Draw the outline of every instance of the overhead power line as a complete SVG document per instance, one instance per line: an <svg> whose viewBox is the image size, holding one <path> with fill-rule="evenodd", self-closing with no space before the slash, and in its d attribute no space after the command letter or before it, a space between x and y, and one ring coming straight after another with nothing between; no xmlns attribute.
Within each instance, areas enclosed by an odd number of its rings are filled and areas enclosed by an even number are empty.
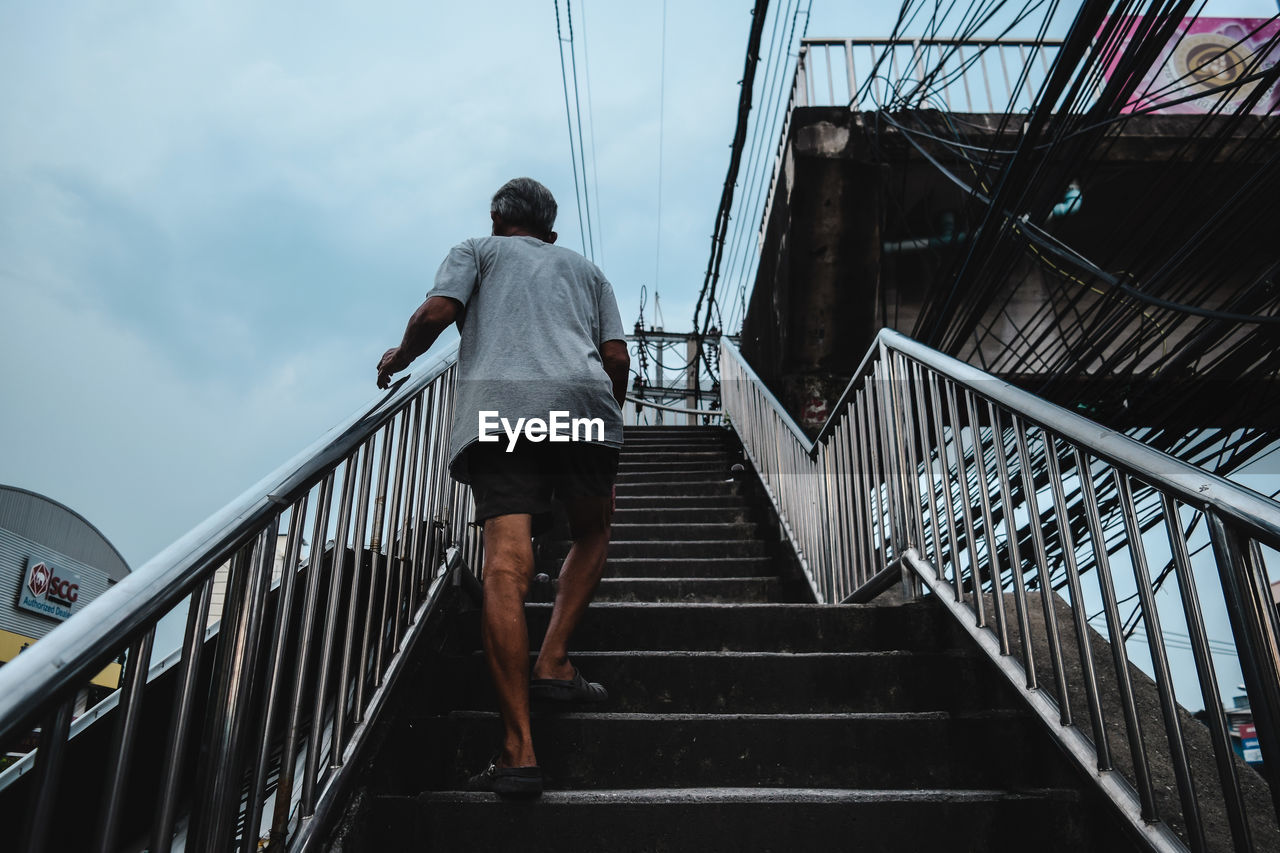
<svg viewBox="0 0 1280 853"><path fill-rule="evenodd" d="M565 8L568 38L565 38L562 31L559 0L554 0L557 32L567 124L569 136L571 161L583 254L595 261L595 245L585 153L585 146L582 128L582 117L576 61L576 50L572 21L571 0L565 0ZM573 85L573 102L571 107L569 91L570 77ZM569 63L565 62L565 43L569 45ZM577 131L575 139L575 119Z"/></svg>

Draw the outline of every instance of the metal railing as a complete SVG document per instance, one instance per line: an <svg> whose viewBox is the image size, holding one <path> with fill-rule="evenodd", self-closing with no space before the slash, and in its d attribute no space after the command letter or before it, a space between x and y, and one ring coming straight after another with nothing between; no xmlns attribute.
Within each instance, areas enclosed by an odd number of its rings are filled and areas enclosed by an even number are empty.
<svg viewBox="0 0 1280 853"><path fill-rule="evenodd" d="M107 662L125 653L128 665L110 717L115 729L101 775L101 807L88 810L94 850L111 851L141 838L152 853L167 851L177 844L196 851L258 850L264 837L273 851L315 849L319 828L340 808L372 726L445 584L442 569L479 564L481 542L470 518L470 491L448 478L446 454L456 375L456 346L396 385L376 406L342 424L0 669L0 741L6 742L40 725L39 746L24 768L30 775L4 792L7 797L28 789L20 851L52 850L54 809L68 780L64 767L72 748L72 704L78 689ZM139 724L158 672L148 667L161 618L190 602L173 679L167 731L143 733ZM218 568L231 561L221 624L207 633L206 618ZM129 825L124 803L154 796L148 826ZM278 586L271 587L279 531L286 554ZM143 757L140 746L163 738L163 747Z"/></svg>
<svg viewBox="0 0 1280 853"><path fill-rule="evenodd" d="M1031 107L1061 45L1059 40L1014 39L863 39L809 38L802 40L791 102L797 107L842 106L855 110L932 108L961 113L1003 113L1025 111Z"/></svg>
<svg viewBox="0 0 1280 853"><path fill-rule="evenodd" d="M854 111L914 109L937 109L952 113L1001 114L1028 110L1032 106L1062 44L1060 40L1010 39L964 39L803 38L780 134L757 240L763 241L782 169L794 109L808 107L844 107Z"/></svg>
<svg viewBox="0 0 1280 853"><path fill-rule="evenodd" d="M721 344L722 406L765 485L819 602L866 601L900 582L908 595L924 592L936 598L977 640L1083 770L1120 811L1135 837L1154 850L1280 850L1280 632L1263 556L1280 548L1280 504L1174 459L891 331L883 330L817 438L810 441L728 341ZM1239 665L1245 683L1270 784L1235 756L1220 696L1221 671ZM1232 641L1211 639L1208 627L1215 617L1229 623ZM1178 697L1203 704L1203 723L1187 713ZM1142 659L1150 678L1133 664ZM1121 610L1136 601L1127 620Z"/></svg>

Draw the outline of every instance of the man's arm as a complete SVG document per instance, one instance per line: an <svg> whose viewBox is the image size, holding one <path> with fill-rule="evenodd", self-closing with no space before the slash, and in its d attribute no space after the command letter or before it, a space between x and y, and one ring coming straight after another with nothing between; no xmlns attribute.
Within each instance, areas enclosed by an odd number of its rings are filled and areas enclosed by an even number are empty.
<svg viewBox="0 0 1280 853"><path fill-rule="evenodd" d="M625 397L628 385L630 362L626 342L622 340L609 340L604 342L599 346L605 372L611 380L614 396L620 407L625 407Z"/></svg>
<svg viewBox="0 0 1280 853"><path fill-rule="evenodd" d="M428 350L442 332L457 319L460 303L450 297L432 296L423 302L409 319L400 345L389 349L379 361L377 383L378 388L388 388L391 375L407 368L412 361Z"/></svg>

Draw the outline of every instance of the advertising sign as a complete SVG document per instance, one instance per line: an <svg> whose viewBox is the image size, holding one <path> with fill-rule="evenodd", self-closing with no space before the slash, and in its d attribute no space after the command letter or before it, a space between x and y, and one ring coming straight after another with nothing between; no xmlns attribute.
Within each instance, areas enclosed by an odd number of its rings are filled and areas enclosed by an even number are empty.
<svg viewBox="0 0 1280 853"><path fill-rule="evenodd" d="M1251 764L1262 763L1262 757L1255 725L1250 723L1240 725L1239 731L1244 760Z"/></svg>
<svg viewBox="0 0 1280 853"><path fill-rule="evenodd" d="M77 572L34 557L28 557L23 583L19 591L18 606L60 621L70 618L76 608L82 580Z"/></svg>
<svg viewBox="0 0 1280 853"><path fill-rule="evenodd" d="M1229 114L1251 95L1260 82L1256 80L1231 88L1237 82L1269 69L1280 60L1280 50L1275 39L1280 30L1280 21L1266 19L1221 18L1196 18L1183 21L1121 112L1141 111L1168 114L1204 114L1215 108ZM1140 17L1126 18L1115 56L1107 70L1107 80L1116 69L1120 54L1139 29ZM1251 113L1264 114L1271 112L1280 100L1280 83L1261 94ZM1225 86L1225 91L1212 91Z"/></svg>

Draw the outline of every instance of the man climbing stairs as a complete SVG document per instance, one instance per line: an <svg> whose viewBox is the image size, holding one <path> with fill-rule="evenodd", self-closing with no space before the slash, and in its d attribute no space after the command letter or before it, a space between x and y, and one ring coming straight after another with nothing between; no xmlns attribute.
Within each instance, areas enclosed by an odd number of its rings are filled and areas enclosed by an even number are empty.
<svg viewBox="0 0 1280 853"><path fill-rule="evenodd" d="M587 678L604 683L611 697L602 704L534 709L534 737L547 788L539 800L520 802L464 790L465 779L490 761L501 730L479 643L476 611L455 614L446 645L427 656L405 692L363 794L362 819L337 837L343 850L700 851L906 850L1132 850L1116 823L995 671L933 601L831 607L805 603L807 588L773 531L772 513L748 467L735 480L730 468L743 459L734 433L722 428L649 428L628 429L618 480L618 505L605 580L573 643L573 659ZM526 612L535 649L550 614L551 581L536 585ZM538 569L552 575L568 543L542 544Z"/></svg>

